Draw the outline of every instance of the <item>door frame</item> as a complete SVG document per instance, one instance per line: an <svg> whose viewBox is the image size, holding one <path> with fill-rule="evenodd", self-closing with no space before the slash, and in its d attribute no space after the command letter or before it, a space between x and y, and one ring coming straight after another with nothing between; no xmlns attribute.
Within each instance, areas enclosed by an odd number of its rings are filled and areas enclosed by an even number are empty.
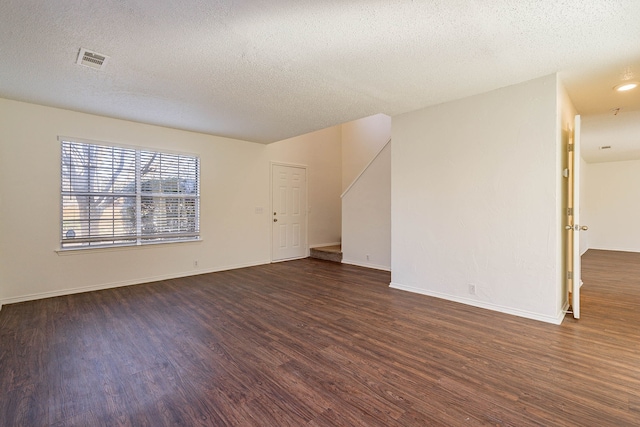
<svg viewBox="0 0 640 427"><path fill-rule="evenodd" d="M582 284L581 275L580 231L588 229L580 224L580 170L581 152L580 148L581 124L581 115L576 115L573 121L567 148L567 182L566 186L567 202L566 222L564 226L566 233L565 257L566 261L566 277L568 303L571 307L571 312L574 319L579 319L581 314L580 299L580 293Z"/></svg>
<svg viewBox="0 0 640 427"><path fill-rule="evenodd" d="M270 208L268 218L269 218L270 232L269 236L270 254L270 262L273 263L291 260L294 259L301 259L309 256L309 249L308 232L309 224L308 220L309 216L309 197L308 184L309 180L308 165L275 161L270 161L269 171L270 175L269 186L269 194L270 198L269 203ZM304 236L305 242L305 252L304 256L297 258L291 258L284 260L274 260L273 241L274 237L273 228L273 211L274 207L273 198L274 166L279 166L301 168L305 170L305 202L304 206L305 216L305 232Z"/></svg>

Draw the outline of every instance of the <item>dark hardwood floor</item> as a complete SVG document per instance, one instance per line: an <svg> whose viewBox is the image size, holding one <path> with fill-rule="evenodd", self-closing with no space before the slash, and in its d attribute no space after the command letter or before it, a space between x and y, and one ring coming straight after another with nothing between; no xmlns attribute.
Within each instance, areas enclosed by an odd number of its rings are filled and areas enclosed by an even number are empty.
<svg viewBox="0 0 640 427"><path fill-rule="evenodd" d="M508 425L513 426L640 426L640 254L590 251L584 256L582 320L567 319L557 326L391 289L389 273L309 259L3 306L0 312L0 420L1 426L438 426Z"/></svg>

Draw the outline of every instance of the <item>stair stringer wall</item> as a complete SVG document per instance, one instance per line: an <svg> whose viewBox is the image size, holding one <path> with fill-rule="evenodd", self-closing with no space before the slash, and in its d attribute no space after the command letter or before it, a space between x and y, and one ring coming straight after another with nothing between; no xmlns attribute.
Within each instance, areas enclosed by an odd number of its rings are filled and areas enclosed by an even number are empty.
<svg viewBox="0 0 640 427"><path fill-rule="evenodd" d="M388 143L377 155L343 196L342 201L342 241L343 263L357 265L390 271L391 265L391 143Z"/></svg>

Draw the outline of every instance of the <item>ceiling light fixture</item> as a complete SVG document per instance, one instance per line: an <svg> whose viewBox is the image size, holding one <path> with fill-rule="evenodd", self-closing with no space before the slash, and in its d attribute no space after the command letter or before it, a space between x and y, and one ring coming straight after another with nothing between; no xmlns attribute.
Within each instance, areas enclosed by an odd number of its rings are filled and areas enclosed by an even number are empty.
<svg viewBox="0 0 640 427"><path fill-rule="evenodd" d="M614 87L614 90L621 92L631 90L637 87L640 84L637 82L625 82Z"/></svg>

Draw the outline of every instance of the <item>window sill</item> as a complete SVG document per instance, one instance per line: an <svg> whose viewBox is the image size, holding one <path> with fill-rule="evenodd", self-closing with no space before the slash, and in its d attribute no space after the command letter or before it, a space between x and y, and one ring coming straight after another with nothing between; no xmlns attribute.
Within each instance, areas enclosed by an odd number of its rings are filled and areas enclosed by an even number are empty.
<svg viewBox="0 0 640 427"><path fill-rule="evenodd" d="M147 243L140 245L102 246L104 247L75 248L59 249L53 250L60 256L87 254L98 252L111 252L128 251L153 248L153 247L160 246L180 244L198 244L203 242L202 237L196 240L171 241Z"/></svg>

